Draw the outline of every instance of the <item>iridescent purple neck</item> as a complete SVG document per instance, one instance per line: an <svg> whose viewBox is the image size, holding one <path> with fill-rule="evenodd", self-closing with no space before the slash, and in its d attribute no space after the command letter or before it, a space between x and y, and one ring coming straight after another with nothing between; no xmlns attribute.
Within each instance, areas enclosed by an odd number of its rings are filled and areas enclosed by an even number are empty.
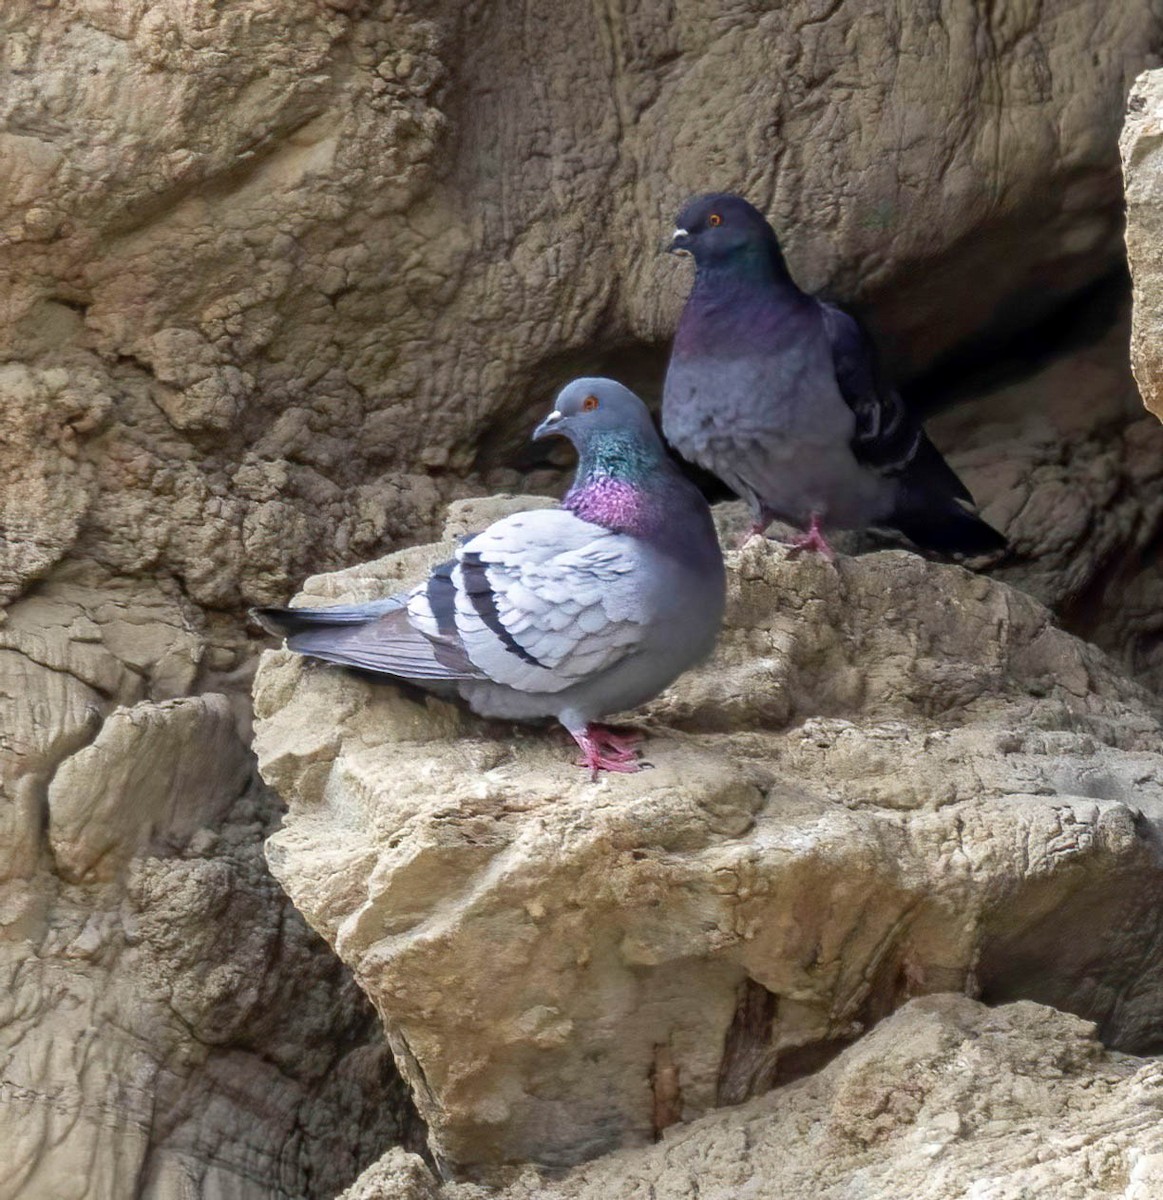
<svg viewBox="0 0 1163 1200"><path fill-rule="evenodd" d="M647 534L657 527L661 516L656 500L644 490L625 480L602 476L596 476L578 482L563 499L563 507L584 520L615 532L622 532L640 536Z"/></svg>
<svg viewBox="0 0 1163 1200"><path fill-rule="evenodd" d="M674 353L680 357L700 355L723 355L735 357L752 349L764 350L782 335L785 324L800 315L809 299L790 281L755 280L700 272L680 317L674 343Z"/></svg>

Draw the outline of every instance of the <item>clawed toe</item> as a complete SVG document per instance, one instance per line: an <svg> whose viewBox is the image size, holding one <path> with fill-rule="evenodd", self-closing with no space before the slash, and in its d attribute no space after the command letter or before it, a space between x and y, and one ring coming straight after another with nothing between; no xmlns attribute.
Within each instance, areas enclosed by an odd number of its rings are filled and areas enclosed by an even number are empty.
<svg viewBox="0 0 1163 1200"><path fill-rule="evenodd" d="M614 773L638 773L645 764L641 764L635 759L624 759L599 754L592 758L584 757L576 760L576 765L591 770L591 781L597 781L602 770Z"/></svg>
<svg viewBox="0 0 1163 1200"><path fill-rule="evenodd" d="M819 518L816 514L812 514L809 530L805 533L796 535L789 539L785 544L790 553L798 553L804 551L813 551L819 553L828 563L836 563L836 553L827 540L819 523Z"/></svg>
<svg viewBox="0 0 1163 1200"><path fill-rule="evenodd" d="M617 773L636 773L641 769L637 748L643 739L642 735L632 732L623 734L599 725L589 725L581 733L570 731L583 754L576 765L589 769L596 781L601 770Z"/></svg>

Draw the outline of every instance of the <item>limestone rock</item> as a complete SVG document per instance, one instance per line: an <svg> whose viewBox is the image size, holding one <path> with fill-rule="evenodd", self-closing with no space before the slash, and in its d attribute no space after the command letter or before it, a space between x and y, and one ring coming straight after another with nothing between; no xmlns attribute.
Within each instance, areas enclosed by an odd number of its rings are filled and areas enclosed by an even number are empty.
<svg viewBox="0 0 1163 1200"><path fill-rule="evenodd" d="M433 1151L455 1171L493 1174L503 1163L526 1160L561 1166L652 1138L661 1127L743 1099L816 1064L914 994L948 990L1044 1000L1099 1021L1105 1038L1129 1048L1157 1043L1163 977L1129 949L1150 930L1163 887L1149 832L1163 817L1161 727L1154 703L1097 651L1056 629L1040 604L1000 583L896 551L841 561L838 568L757 545L731 558L728 624L713 662L682 679L647 711L649 772L590 783L551 733L484 724L452 707L273 651L256 679L256 745L263 774L289 803L287 818L266 849L274 873L373 999L431 1132ZM309 583L309 596L339 598L398 585L451 547L447 542Z"/></svg>
<svg viewBox="0 0 1163 1200"><path fill-rule="evenodd" d="M883 13L800 0L768 10L699 4L465 12L461 4L379 7L300 0L259 8L240 0L203 10L175 0L140 6L65 3L8 6L0 18L0 60L6 83L0 121L0 351L25 411L12 420L41 444L18 465L28 485L10 500L3 596L69 551L117 573L173 575L196 603L219 610L281 600L297 579L433 533L443 501L489 486L512 486L533 414L569 372L597 367L628 375L670 335L686 273L657 250L683 197L717 184L745 190L774 215L802 282L863 299L897 366L915 372L987 324L1021 329L1109 270L1122 256L1117 140L1126 75L1145 66L1157 29L1152 0L1062 0L996 9L965 4Z"/></svg>
<svg viewBox="0 0 1163 1200"><path fill-rule="evenodd" d="M420 1157L398 1148L393 1148L363 1173L355 1183L336 1200L440 1200L441 1188Z"/></svg>
<svg viewBox="0 0 1163 1200"><path fill-rule="evenodd" d="M283 601L300 578L436 534L445 500L486 490L552 486L558 476L522 446L551 389L582 368L656 380L685 279L656 249L685 193L720 184L746 189L776 216L799 277L872 305L871 320L906 374L923 368L984 324L1018 331L1109 270L1120 256L1116 137L1126 76L1146 65L1156 40L1152 0L870 11L800 0L768 10L693 4L592 8L279 2L47 3L0 5L0 598L0 916L0 1098L12 1169L0 1187L53 1195L330 1195L414 1123L368 1007L263 871L256 849L275 821L276 799L240 771L254 650L238 616L246 603ZM1150 489L1152 446L1144 440L1096 471L1092 517L1114 481ZM1123 497L1085 545L1127 554L1151 537ZM334 743L330 713L304 730L297 764L325 784ZM1157 606L1148 585L1128 593L1118 631L1138 651ZM438 706L398 709L419 738L475 727ZM560 778L562 752L528 736L548 781ZM518 1046L558 1026L545 1013L514 1026ZM148 786L130 759L154 748L167 759ZM1067 583L1103 578L1103 561L1089 552ZM482 763L506 752L494 733L469 742ZM746 772L732 794L745 807L766 793ZM409 574L436 551L419 549L387 569ZM655 1072L664 1081L689 1065L672 1051ZM374 572L351 576L352 589L380 586ZM649 1125L680 1107L666 1098Z"/></svg>
<svg viewBox="0 0 1163 1200"><path fill-rule="evenodd" d="M219 693L117 709L105 719L94 741L63 761L48 787L48 841L59 873L73 882L117 877L128 863L158 842L182 846L201 828L216 828L233 806L250 776L250 757L238 734L229 698Z"/></svg>
<svg viewBox="0 0 1163 1200"><path fill-rule="evenodd" d="M90 380L78 381L61 369L35 371L14 362L0 366L0 467L5 484L0 494L0 603L13 599L31 582L43 576L72 547L97 487L94 466L80 457L80 443L103 423L112 404Z"/></svg>
<svg viewBox="0 0 1163 1200"><path fill-rule="evenodd" d="M373 1015L348 974L298 917L265 868L260 843L275 819L272 798L253 776L248 721L237 699L215 689L191 696L199 681L227 683L229 662L202 616L176 592L122 580L86 580L75 570L71 581L52 579L12 605L0 630L0 1117L6 1158L0 1188L4 1200L37 1196L109 1197L136 1194L155 1200L195 1194L261 1199L338 1191L390 1141L411 1139L412 1113Z"/></svg>
<svg viewBox="0 0 1163 1200"><path fill-rule="evenodd" d="M1146 407L1163 420L1163 234L1163 70L1158 69L1139 75L1128 99L1126 123L1120 140L1127 205L1126 243L1134 284L1135 308L1131 348L1136 378Z"/></svg>
<svg viewBox="0 0 1163 1200"><path fill-rule="evenodd" d="M522 1172L498 1192L463 1184L440 1189L441 1200L630 1200L644 1195L680 1200L950 1200L965 1197L1011 1200L1045 1196L1060 1200L1153 1200L1163 1189L1163 1068L1158 1061L1105 1052L1086 1021L1024 1001L991 1010L963 997L940 995L912 1001L817 1074L744 1105L667 1132L656 1147L618 1152L557 1178ZM362 1200L429 1199L430 1191L396 1192L376 1186L381 1176L373 1167L350 1193ZM391 1165L401 1178L399 1157Z"/></svg>

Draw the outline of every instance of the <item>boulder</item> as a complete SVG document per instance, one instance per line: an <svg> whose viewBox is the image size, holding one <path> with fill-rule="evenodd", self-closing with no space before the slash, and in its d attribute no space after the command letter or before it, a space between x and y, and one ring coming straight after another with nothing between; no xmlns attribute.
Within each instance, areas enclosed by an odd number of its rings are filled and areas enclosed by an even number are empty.
<svg viewBox="0 0 1163 1200"><path fill-rule="evenodd" d="M1024 1000L991 1010L967 998L945 994L912 1000L817 1074L759 1099L667 1132L656 1146L613 1154L558 1178L514 1170L507 1185L496 1191L471 1185L438 1186L416 1158L398 1152L372 1167L344 1197L353 1200L629 1200L646 1195L688 1200L944 1200L954 1197L1012 1200L1044 1196L1062 1200L1152 1200L1163 1192L1163 1068L1159 1062L1104 1051L1091 1024Z"/></svg>
<svg viewBox="0 0 1163 1200"><path fill-rule="evenodd" d="M503 1164L526 1160L559 1167L654 1138L665 1126L741 1100L812 1069L915 994L954 989L996 1000L1035 998L1097 1021L1105 1039L1128 1050L1157 1044L1163 976L1131 949L1150 934L1163 883L1151 840L1163 813L1163 758L1156 704L1098 651L1057 629L1041 604L999 582L894 550L828 564L757 543L731 556L728 623L713 661L682 679L643 713L651 771L591 783L554 733L482 723L456 707L275 651L265 655L255 684L259 768L289 805L284 825L266 844L270 866L311 924L331 943L375 1005L430 1131L433 1151L450 1171L493 1179ZM452 547L446 542L307 583L305 601L365 598L413 578Z"/></svg>
<svg viewBox="0 0 1163 1200"><path fill-rule="evenodd" d="M1136 81L1127 103L1127 117L1120 143L1125 183L1127 210L1126 239L1128 256L1134 283L1134 322L1131 344L1135 375L1146 407L1163 420L1163 239L1163 69L1144 72Z"/></svg>

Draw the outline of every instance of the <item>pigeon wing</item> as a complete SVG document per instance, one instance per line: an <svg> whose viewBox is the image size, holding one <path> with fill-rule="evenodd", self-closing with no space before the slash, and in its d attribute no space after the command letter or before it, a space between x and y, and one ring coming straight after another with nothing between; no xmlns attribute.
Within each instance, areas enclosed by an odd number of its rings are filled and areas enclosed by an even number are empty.
<svg viewBox="0 0 1163 1200"><path fill-rule="evenodd" d="M504 519L460 547L453 573L456 629L467 659L491 680L527 692L558 692L624 659L641 644L649 616L642 586L643 551L635 540L580 519L565 510L539 510Z"/></svg>
<svg viewBox="0 0 1163 1200"><path fill-rule="evenodd" d="M855 319L835 306L819 302L831 349L836 378L841 394L857 418L851 447L858 461L882 474L895 475L909 474L921 477L938 492L972 503L968 490L931 443L921 427L911 416L898 392L880 377L874 348L862 327Z"/></svg>

